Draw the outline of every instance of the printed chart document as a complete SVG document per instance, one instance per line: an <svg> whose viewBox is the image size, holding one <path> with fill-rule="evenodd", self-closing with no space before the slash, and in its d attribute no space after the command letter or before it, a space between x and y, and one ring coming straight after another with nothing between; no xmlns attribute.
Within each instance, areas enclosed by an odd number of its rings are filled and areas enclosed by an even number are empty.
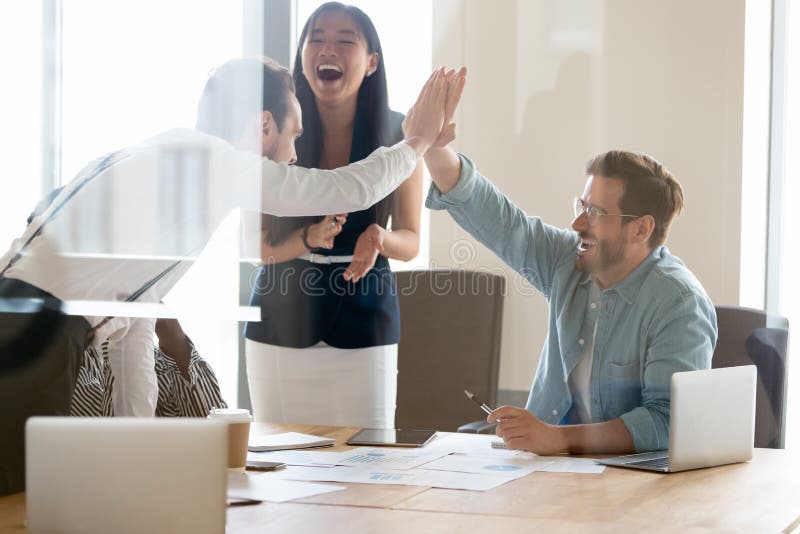
<svg viewBox="0 0 800 534"><path fill-rule="evenodd" d="M390 485L407 485L478 491L485 491L538 471L560 473L602 473L605 467L596 465L592 459L565 457L544 457L523 451L512 451L493 448L492 443L498 441L495 436L485 435L440 433L436 440L421 449L399 449L388 447L359 447L344 451L299 451L249 452L248 459L284 462L290 465L285 469L260 475L279 481L360 483Z"/></svg>
<svg viewBox="0 0 800 534"><path fill-rule="evenodd" d="M267 435L251 435L249 440L248 447L248 451L270 451L307 448L331 446L335 443L333 439L311 435L293 432Z"/></svg>
<svg viewBox="0 0 800 534"><path fill-rule="evenodd" d="M336 465L353 467L378 466L382 469L411 469L446 455L446 452L430 452L420 449L407 450L407 449L360 447L345 451L331 452L313 451L248 452L248 460L275 461L286 463L287 465L332 467Z"/></svg>
<svg viewBox="0 0 800 534"><path fill-rule="evenodd" d="M547 457L541 456L540 459L548 462L541 469L537 469L538 471L558 473L596 474L603 473L606 466L596 464L593 458L576 458L560 456L554 457Z"/></svg>
<svg viewBox="0 0 800 534"><path fill-rule="evenodd" d="M439 432L436 439L424 449L429 452L446 452L450 454L473 455L481 457L528 459L535 465L534 471L587 474L598 474L604 472L605 466L595 464L593 459L585 458L575 458L567 456L539 456L526 451L497 449L491 445L496 442L502 442L497 436L491 435L460 433L447 433ZM457 459L443 460L442 465L456 465L443 462L456 462ZM426 464L423 468L429 468L431 464ZM473 469L465 472L477 472Z"/></svg>
<svg viewBox="0 0 800 534"><path fill-rule="evenodd" d="M337 460L337 465L359 467L367 466L371 468L388 469L411 469L422 465L446 455L448 453L441 451L430 451L425 448L419 449L408 449L386 448L360 447L351 450Z"/></svg>
<svg viewBox="0 0 800 534"><path fill-rule="evenodd" d="M432 470L494 475L504 475L509 477L518 478L540 470L551 462L534 455L530 457L520 456L505 458L494 455L459 454L451 454L423 465L421 469Z"/></svg>
<svg viewBox="0 0 800 534"><path fill-rule="evenodd" d="M421 469L397 470L377 468L356 468L340 466L332 468L304 467L295 467L291 466L279 471L267 475L286 480L315 481L376 484L387 485L407 485L479 491L485 491L506 483L517 477L500 474L479 474L438 471Z"/></svg>
<svg viewBox="0 0 800 534"><path fill-rule="evenodd" d="M498 457L512 457L518 455L521 451L511 451L504 449L493 448L492 443L504 443L501 439L494 435L483 434L453 433L438 432L436 438L423 449L430 452L443 452L447 454L454 453L469 453L495 455Z"/></svg>
<svg viewBox="0 0 800 534"><path fill-rule="evenodd" d="M349 451L343 452L330 452L299 450L287 450L285 451L263 452L248 452L247 460L279 462L288 464L286 465L307 466L334 467L345 455L350 456Z"/></svg>
<svg viewBox="0 0 800 534"><path fill-rule="evenodd" d="M228 497L245 498L268 501L277 503L347 489L343 486L339 486L284 480L269 476L269 472L256 474L248 473L228 472Z"/></svg>

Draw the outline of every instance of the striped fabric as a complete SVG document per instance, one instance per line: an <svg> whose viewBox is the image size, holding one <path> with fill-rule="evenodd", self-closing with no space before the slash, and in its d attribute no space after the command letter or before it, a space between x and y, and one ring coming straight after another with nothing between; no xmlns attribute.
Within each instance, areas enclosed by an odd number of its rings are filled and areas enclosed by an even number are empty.
<svg viewBox="0 0 800 534"><path fill-rule="evenodd" d="M155 352L155 368L158 384L158 397L155 415L161 417L205 417L212 407L228 407L221 396L219 385L216 377L208 363L199 354L192 343L192 351L188 367L189 375L188 379L181 374L176 362L156 347ZM101 345L100 351L90 347L84 352L70 409L70 416L114 416L112 397L114 380L108 358L108 341Z"/></svg>
<svg viewBox="0 0 800 534"><path fill-rule="evenodd" d="M87 348L84 352L78 371L78 376L72 399L69 415L74 416L113 416L112 390L114 380L107 355L107 341L102 344L102 355L93 347Z"/></svg>

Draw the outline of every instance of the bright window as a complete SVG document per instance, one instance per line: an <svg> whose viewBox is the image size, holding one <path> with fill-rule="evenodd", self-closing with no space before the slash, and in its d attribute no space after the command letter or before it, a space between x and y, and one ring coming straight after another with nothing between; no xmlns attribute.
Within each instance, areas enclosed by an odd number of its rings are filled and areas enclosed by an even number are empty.
<svg viewBox="0 0 800 534"><path fill-rule="evenodd" d="M63 2L63 181L69 181L85 163L104 153L136 142L168 128L194 126L198 98L210 70L227 60L241 55L242 39L242 2L226 0L207 0L200 2L189 0L140 0L136 2L109 2L105 0L84 0L80 2Z"/></svg>
<svg viewBox="0 0 800 534"><path fill-rule="evenodd" d="M41 195L42 169L42 61L42 3L25 0L0 1L0 48L3 52L3 73L2 96L0 100L0 144L3 148L0 157L0 183L3 193L0 197L0 248L4 254L12 239L23 233L27 217Z"/></svg>

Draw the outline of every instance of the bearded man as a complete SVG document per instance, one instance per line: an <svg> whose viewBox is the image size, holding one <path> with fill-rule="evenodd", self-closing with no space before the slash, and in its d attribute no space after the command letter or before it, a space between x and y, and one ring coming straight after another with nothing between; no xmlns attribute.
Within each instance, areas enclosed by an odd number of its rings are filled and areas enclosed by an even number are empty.
<svg viewBox="0 0 800 534"><path fill-rule="evenodd" d="M488 422L498 422L497 433L511 449L524 449L540 454L577 453L603 453L624 454L669 448L670 380L673 372L708 369L718 334L714 306L698 280L664 245L671 222L683 206L683 192L679 183L665 167L646 154L614 150L594 157L585 167L586 182L582 195L574 199L572 230L556 228L524 213L478 172L472 160L445 147L429 150L424 157L433 179L426 204L428 208L448 211L455 221L536 287L546 297L549 307L549 328L525 410L504 405L488 415Z"/></svg>

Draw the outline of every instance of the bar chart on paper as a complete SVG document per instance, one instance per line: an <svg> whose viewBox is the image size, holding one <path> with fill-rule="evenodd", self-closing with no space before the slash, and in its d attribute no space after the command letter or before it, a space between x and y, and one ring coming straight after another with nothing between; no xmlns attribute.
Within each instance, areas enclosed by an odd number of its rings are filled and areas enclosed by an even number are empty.
<svg viewBox="0 0 800 534"><path fill-rule="evenodd" d="M341 459L348 464L370 464L391 462L399 459L388 456L384 453L376 452L371 452L363 454L358 454Z"/></svg>
<svg viewBox="0 0 800 534"><path fill-rule="evenodd" d="M343 455L336 463L341 466L379 466L383 469L412 469L431 461L440 458L447 453L439 452L388 450L376 448L356 448Z"/></svg>
<svg viewBox="0 0 800 534"><path fill-rule="evenodd" d="M412 481L414 478L414 474L410 473L396 472L369 472L369 479L372 481L401 481L405 480Z"/></svg>

